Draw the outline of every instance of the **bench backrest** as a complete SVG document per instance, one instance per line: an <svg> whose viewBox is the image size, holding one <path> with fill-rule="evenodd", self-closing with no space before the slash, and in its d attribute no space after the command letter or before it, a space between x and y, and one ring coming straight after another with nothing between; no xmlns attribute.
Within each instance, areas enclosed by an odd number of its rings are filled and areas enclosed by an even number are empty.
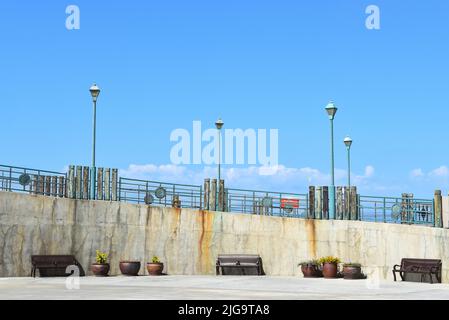
<svg viewBox="0 0 449 320"><path fill-rule="evenodd" d="M237 262L244 263L251 263L256 264L260 263L261 259L262 258L258 255L253 255L233 254L230 254L226 255L219 255L217 260L221 263L233 263Z"/></svg>
<svg viewBox="0 0 449 320"><path fill-rule="evenodd" d="M402 269L407 269L415 267L428 268L436 267L440 268L442 264L442 260L432 259L417 259L403 258L401 264Z"/></svg>
<svg viewBox="0 0 449 320"><path fill-rule="evenodd" d="M77 261L73 255L35 255L31 257L32 263L33 266L46 265L58 265L63 266L76 265Z"/></svg>

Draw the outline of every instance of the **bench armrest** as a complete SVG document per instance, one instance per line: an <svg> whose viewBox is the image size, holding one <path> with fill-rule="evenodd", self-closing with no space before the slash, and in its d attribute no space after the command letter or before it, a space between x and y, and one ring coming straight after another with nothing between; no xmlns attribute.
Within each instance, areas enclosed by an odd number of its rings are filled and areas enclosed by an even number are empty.
<svg viewBox="0 0 449 320"><path fill-rule="evenodd" d="M400 265L395 265L393 269L395 271L399 271L397 272L401 271L402 266Z"/></svg>

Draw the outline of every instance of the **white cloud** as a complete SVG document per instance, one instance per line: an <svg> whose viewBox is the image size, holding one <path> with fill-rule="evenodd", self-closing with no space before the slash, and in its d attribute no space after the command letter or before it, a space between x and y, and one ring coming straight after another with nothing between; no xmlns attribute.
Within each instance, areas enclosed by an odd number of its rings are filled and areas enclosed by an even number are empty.
<svg viewBox="0 0 449 320"><path fill-rule="evenodd" d="M446 166L440 166L439 168L432 170L429 174L429 176L434 177L448 177L449 175L449 168Z"/></svg>
<svg viewBox="0 0 449 320"><path fill-rule="evenodd" d="M422 169L421 168L417 168L417 169L412 170L410 174L410 175L412 178L416 178L423 177L425 175Z"/></svg>
<svg viewBox="0 0 449 320"><path fill-rule="evenodd" d="M365 178L369 178L373 176L374 176L375 170L375 168L373 166L369 165L367 167L366 165L365 172Z"/></svg>
<svg viewBox="0 0 449 320"><path fill-rule="evenodd" d="M317 169L309 167L297 168L291 168L281 165L273 167L257 167L255 166L243 168L222 168L222 176L225 180L228 187L279 191L298 193L306 193L309 185L329 185L330 179L330 174L324 173ZM175 183L183 183L201 185L206 177L215 178L217 175L217 167L188 167L169 164L165 165L158 165L150 164L140 165L132 164L126 169L121 170L120 176L124 177ZM369 180L374 176L374 166L367 166L363 175L355 175L354 181L357 185L362 184L367 185ZM335 173L336 185L346 185L347 171L336 168Z"/></svg>

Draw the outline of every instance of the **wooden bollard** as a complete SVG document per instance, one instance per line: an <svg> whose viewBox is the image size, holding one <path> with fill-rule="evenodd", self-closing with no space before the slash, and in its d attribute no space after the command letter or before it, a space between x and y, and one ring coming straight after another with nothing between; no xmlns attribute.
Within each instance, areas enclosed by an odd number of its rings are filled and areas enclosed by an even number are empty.
<svg viewBox="0 0 449 320"><path fill-rule="evenodd" d="M51 183L51 192L52 196L53 196L57 197L58 195L58 177L56 176L52 176L51 179L52 180Z"/></svg>
<svg viewBox="0 0 449 320"><path fill-rule="evenodd" d="M34 175L33 177L32 186L33 184L32 190L32 194L38 194L39 177L38 175Z"/></svg>
<svg viewBox="0 0 449 320"><path fill-rule="evenodd" d="M66 183L65 178L64 176L59 176L58 179L59 180L58 185L58 196L61 197L66 197L65 191L66 187Z"/></svg>
<svg viewBox="0 0 449 320"><path fill-rule="evenodd" d="M310 219L315 219L315 187L313 186L309 186L309 193L308 206L309 204L308 217Z"/></svg>
<svg viewBox="0 0 449 320"><path fill-rule="evenodd" d="M51 194L51 176L45 176L45 195L50 196Z"/></svg>
<svg viewBox="0 0 449 320"><path fill-rule="evenodd" d="M75 166L71 165L69 166L68 177L68 181L66 181L67 187L66 186L66 191L67 197L72 199L76 198L76 189L75 170Z"/></svg>
<svg viewBox="0 0 449 320"><path fill-rule="evenodd" d="M104 200L109 201L111 200L111 194L110 196L111 191L110 186L110 168L106 168L104 171Z"/></svg>
<svg viewBox="0 0 449 320"><path fill-rule="evenodd" d="M343 220L344 212L344 206L343 191L343 187L339 186L338 186L336 190L336 219L339 220Z"/></svg>
<svg viewBox="0 0 449 320"><path fill-rule="evenodd" d="M82 199L82 168L81 166L77 166L76 169L75 186L76 194L75 198L78 199Z"/></svg>
<svg viewBox="0 0 449 320"><path fill-rule="evenodd" d="M221 212L225 211L224 210L224 188L225 188L224 184L224 180L220 180L218 186L219 187L218 194L218 203L217 210Z"/></svg>
<svg viewBox="0 0 449 320"><path fill-rule="evenodd" d="M111 195L112 201L118 201L118 169L112 169L112 173L111 188L112 190Z"/></svg>
<svg viewBox="0 0 449 320"><path fill-rule="evenodd" d="M436 190L434 196L434 221L435 227L439 228L443 228L442 211L442 194L441 190Z"/></svg>
<svg viewBox="0 0 449 320"><path fill-rule="evenodd" d="M209 200L209 210L214 211L216 211L217 205L216 201L217 195L217 179L212 179L211 182Z"/></svg>
<svg viewBox="0 0 449 320"><path fill-rule="evenodd" d="M172 207L175 208L181 208L181 201L179 195L173 195L172 203Z"/></svg>
<svg viewBox="0 0 449 320"><path fill-rule="evenodd" d="M351 220L357 220L359 219L358 212L357 190L357 189L355 186L350 188L350 216Z"/></svg>
<svg viewBox="0 0 449 320"><path fill-rule="evenodd" d="M83 179L82 177L83 182L82 184L83 188L82 193L82 197L84 200L88 200L89 198L89 167L85 166L83 168Z"/></svg>
<svg viewBox="0 0 449 320"><path fill-rule="evenodd" d="M328 220L329 218L329 187L325 186L323 186L322 189L322 210L323 214L322 215L322 219Z"/></svg>
<svg viewBox="0 0 449 320"><path fill-rule="evenodd" d="M103 183L103 168L98 168L97 171L97 200L103 200L104 195L103 190L104 190Z"/></svg>
<svg viewBox="0 0 449 320"><path fill-rule="evenodd" d="M349 187L345 187L344 190L344 203L343 210L344 208L343 219L345 220L349 220L351 219L350 212L350 201L351 197Z"/></svg>
<svg viewBox="0 0 449 320"><path fill-rule="evenodd" d="M210 179L205 179L204 182L204 208L205 210L209 210L210 198L209 200L210 194Z"/></svg>
<svg viewBox="0 0 449 320"><path fill-rule="evenodd" d="M322 187L316 187L315 198L315 219L322 219L322 214L323 210L322 203Z"/></svg>

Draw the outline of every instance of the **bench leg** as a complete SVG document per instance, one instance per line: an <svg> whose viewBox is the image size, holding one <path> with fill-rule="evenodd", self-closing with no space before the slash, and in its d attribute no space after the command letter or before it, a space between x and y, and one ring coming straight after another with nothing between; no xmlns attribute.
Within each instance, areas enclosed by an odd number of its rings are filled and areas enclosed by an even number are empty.
<svg viewBox="0 0 449 320"><path fill-rule="evenodd" d="M393 271L394 281L394 282L398 282L397 281L396 271Z"/></svg>

